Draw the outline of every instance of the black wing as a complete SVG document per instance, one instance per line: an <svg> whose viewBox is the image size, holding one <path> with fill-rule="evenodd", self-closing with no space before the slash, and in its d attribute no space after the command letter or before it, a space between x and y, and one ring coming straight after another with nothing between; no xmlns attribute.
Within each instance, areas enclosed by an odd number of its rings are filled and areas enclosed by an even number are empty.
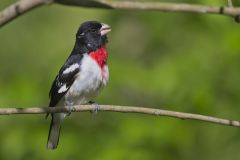
<svg viewBox="0 0 240 160"><path fill-rule="evenodd" d="M60 70L58 75L56 76L54 81L53 81L51 89L49 93L50 100L49 107L53 107L57 105L57 104L66 93L69 89L73 83L76 77L80 70L80 64L82 57L82 55L78 55L80 54L76 55L71 55L67 60L63 66Z"/></svg>

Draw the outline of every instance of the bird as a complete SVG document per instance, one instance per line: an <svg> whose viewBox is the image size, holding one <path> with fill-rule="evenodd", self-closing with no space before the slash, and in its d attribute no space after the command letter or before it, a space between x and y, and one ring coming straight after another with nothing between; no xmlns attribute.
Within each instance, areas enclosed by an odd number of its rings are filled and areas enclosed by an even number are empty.
<svg viewBox="0 0 240 160"><path fill-rule="evenodd" d="M92 104L96 106L96 111L99 106L93 100L99 93L107 84L109 79L109 72L107 63L107 59L108 55L106 45L108 42L107 33L111 31L111 27L109 25L93 20L95 21L87 21L81 24L76 34L76 38L75 43L73 49L71 53L59 71L52 84L49 94L50 100L49 107L67 106L71 112L73 105ZM47 149L56 149L58 145L61 127L61 124L68 113L51 113L51 122L48 137L47 145Z"/></svg>

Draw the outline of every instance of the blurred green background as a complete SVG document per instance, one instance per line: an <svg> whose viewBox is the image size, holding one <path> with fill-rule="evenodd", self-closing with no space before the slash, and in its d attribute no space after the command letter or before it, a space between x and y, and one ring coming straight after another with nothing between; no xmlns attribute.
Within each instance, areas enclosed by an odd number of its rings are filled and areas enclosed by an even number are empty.
<svg viewBox="0 0 240 160"><path fill-rule="evenodd" d="M112 25L112 31L109 35L109 42L108 47L109 55L110 83L97 99L98 104L129 105L148 107L158 107L164 109L218 116L233 119L240 119L240 34L239 25L229 17L210 15L151 12L121 11L83 8L64 6L55 4L36 9L0 28L0 107L28 107L47 106L49 101L48 94L52 81L73 47L75 34L80 24L87 20L97 20ZM26 160L59 159L107 160L154 160L158 159L169 160L177 159L182 160L190 159L201 160L225 160L240 159L240 129L195 121L182 121L176 119L135 114L107 113L100 112L96 116L89 113L74 113L64 121L58 149L54 151L46 150L46 144L50 120L45 120L44 115L28 115L0 116L0 159L9 160L22 159ZM225 1L220 2L216 0L209 2L205 0L198 0L193 3L217 5L224 5ZM0 10L16 1L11 0L0 0Z"/></svg>

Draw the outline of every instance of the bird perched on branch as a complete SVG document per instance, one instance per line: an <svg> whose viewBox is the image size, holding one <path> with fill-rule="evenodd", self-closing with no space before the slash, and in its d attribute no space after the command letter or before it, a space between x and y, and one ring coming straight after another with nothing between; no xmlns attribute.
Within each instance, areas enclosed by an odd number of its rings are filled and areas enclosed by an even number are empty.
<svg viewBox="0 0 240 160"><path fill-rule="evenodd" d="M107 33L111 31L111 29L109 25L95 21L89 21L82 23L76 35L76 39L74 47L70 55L65 62L52 84L52 86L49 94L50 98L50 102L49 107L68 106L70 111L73 109L72 105L79 105L89 103L93 103L92 99L93 100L107 83L109 78L109 73L107 63L107 56L106 43L108 42L107 37ZM61 124L67 113L53 113L50 127L49 132L47 146L48 149L55 149L58 144L61 126ZM96 111L98 106L95 102Z"/></svg>

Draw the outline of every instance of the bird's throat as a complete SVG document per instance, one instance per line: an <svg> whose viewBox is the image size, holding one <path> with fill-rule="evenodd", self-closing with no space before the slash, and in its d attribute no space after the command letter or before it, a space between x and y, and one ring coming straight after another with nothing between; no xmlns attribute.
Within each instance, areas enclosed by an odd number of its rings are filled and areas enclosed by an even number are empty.
<svg viewBox="0 0 240 160"><path fill-rule="evenodd" d="M89 54L91 58L95 60L100 67L103 68L106 63L107 59L107 51L105 47L104 47L97 49L98 50L92 52Z"/></svg>

